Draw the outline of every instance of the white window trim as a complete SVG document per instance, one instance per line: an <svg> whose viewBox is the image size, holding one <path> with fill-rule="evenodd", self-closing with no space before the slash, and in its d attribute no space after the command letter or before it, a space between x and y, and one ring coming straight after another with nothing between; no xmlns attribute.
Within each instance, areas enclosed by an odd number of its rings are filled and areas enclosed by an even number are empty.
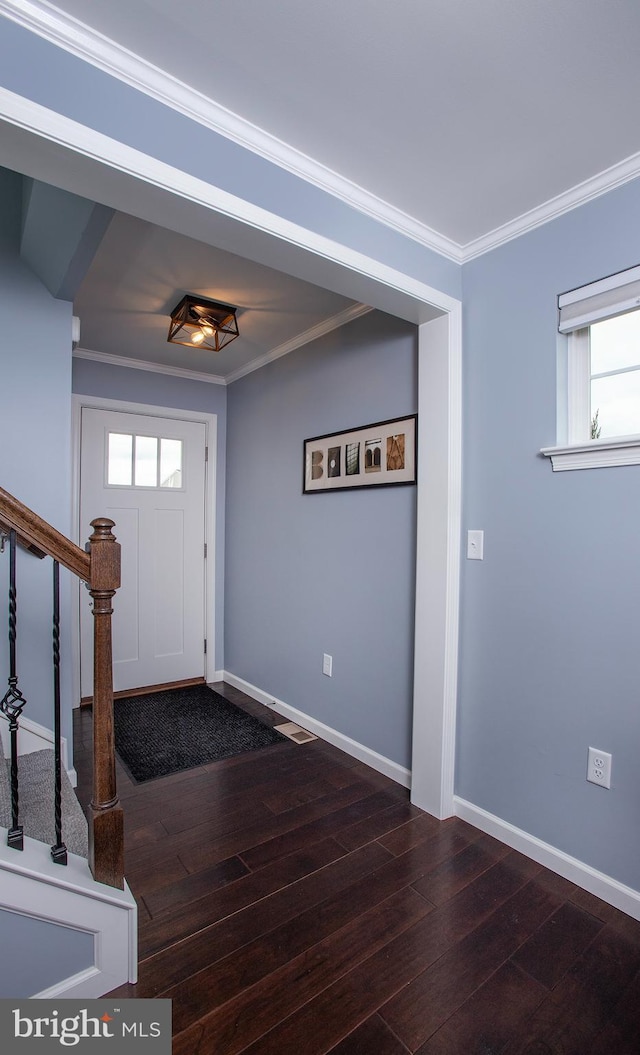
<svg viewBox="0 0 640 1055"><path fill-rule="evenodd" d="M589 328L582 328L569 335L567 345L567 442L571 445L583 445L590 434L590 371L589 348Z"/></svg>
<svg viewBox="0 0 640 1055"><path fill-rule="evenodd" d="M638 266L559 295L558 299L559 321L559 332L569 333L592 323L624 313L640 306L640 266Z"/></svg>
<svg viewBox="0 0 640 1055"><path fill-rule="evenodd" d="M606 440L594 440L586 443L562 445L542 448L540 454L551 459L553 471L560 471L640 464L640 435Z"/></svg>
<svg viewBox="0 0 640 1055"><path fill-rule="evenodd" d="M566 444L542 448L540 454L551 459L553 471L560 471L640 464L640 435L623 436L602 440L587 439L590 433L591 415L590 397L589 324L638 306L637 296L640 280L640 266L561 295L558 299L560 332L567 335L566 362Z"/></svg>

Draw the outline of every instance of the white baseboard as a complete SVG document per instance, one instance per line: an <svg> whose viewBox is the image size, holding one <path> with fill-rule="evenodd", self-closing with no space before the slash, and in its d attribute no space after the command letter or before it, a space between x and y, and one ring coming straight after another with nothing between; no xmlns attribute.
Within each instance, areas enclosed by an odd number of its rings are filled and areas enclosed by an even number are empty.
<svg viewBox="0 0 640 1055"><path fill-rule="evenodd" d="M54 745L53 731L23 715L20 719L18 735L18 754L22 755L45 749L53 749ZM67 738L61 737L61 746L62 762L73 788L77 786L77 774L74 768L69 766ZM0 735L2 739L3 750L6 758L10 756L10 734L8 721L0 721Z"/></svg>
<svg viewBox="0 0 640 1055"><path fill-rule="evenodd" d="M609 876L594 869L590 866L477 806L454 795L455 815L567 879L635 919L640 921L640 892L621 883Z"/></svg>
<svg viewBox="0 0 640 1055"><path fill-rule="evenodd" d="M224 670L220 679L239 689L255 700L274 709L283 716L299 725L353 757L405 787L411 788L411 771L299 710L231 673Z"/></svg>
<svg viewBox="0 0 640 1055"><path fill-rule="evenodd" d="M93 998L102 996L120 985L137 980L137 906L129 887L119 890L93 881L86 859L73 854L68 854L68 864L64 867L53 863L48 846L25 836L23 852L18 852L6 846L6 828L0 828L0 907L10 912L77 930L92 935L94 942L94 962L92 966L58 982L47 990L32 995L39 997Z"/></svg>
<svg viewBox="0 0 640 1055"><path fill-rule="evenodd" d="M95 967L91 967L57 983L51 987L33 995L30 999L44 999L53 1000L61 998L74 999L80 999L89 998L89 993L93 991L97 983L101 989L102 987L98 981L101 972ZM99 992L100 996L105 994Z"/></svg>

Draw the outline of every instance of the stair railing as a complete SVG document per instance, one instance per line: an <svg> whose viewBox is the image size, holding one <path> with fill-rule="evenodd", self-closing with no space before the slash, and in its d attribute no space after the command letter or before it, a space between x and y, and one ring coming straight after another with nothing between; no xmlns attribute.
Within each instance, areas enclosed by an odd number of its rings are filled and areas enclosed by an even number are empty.
<svg viewBox="0 0 640 1055"><path fill-rule="evenodd" d="M113 713L112 636L111 622L113 597L120 584L120 546L112 532L115 523L106 517L91 521L93 532L88 541L87 550L83 550L0 487L0 550L4 549L5 538L9 537L10 559L9 638L10 652L9 688L0 705L9 722L12 745L11 774L12 824L7 842L16 849L22 849L22 832L19 822L19 795L17 749L17 732L20 715L26 703L18 686L16 659L17 596L15 570L15 547L19 546L40 558L50 556L54 562L53 636L55 766L56 770L54 804L56 837L51 856L59 864L66 864L66 849L61 837L60 741L59 565L65 567L87 585L93 601L94 631L93 733L93 781L92 800L87 810L89 842L89 866L96 881L122 889L124 885L124 842L123 813L117 797Z"/></svg>

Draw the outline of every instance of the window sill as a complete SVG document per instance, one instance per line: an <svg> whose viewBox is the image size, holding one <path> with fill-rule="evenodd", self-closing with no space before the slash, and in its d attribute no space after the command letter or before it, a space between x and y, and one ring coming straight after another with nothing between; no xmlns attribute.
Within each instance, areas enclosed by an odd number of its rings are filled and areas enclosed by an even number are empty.
<svg viewBox="0 0 640 1055"><path fill-rule="evenodd" d="M551 459L553 472L581 469L640 464L640 436L631 436L613 440L596 440L586 443L542 448L540 453Z"/></svg>

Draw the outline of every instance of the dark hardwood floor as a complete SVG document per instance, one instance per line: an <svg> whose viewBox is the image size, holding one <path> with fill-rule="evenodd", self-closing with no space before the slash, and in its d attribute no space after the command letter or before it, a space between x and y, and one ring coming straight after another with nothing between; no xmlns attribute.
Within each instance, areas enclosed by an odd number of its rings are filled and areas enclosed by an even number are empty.
<svg viewBox="0 0 640 1055"><path fill-rule="evenodd" d="M167 997L173 999L174 1055L324 1055L526 1055L640 1055L640 924L458 819L438 822L410 805L405 789L318 739L306 746L288 742L137 786L119 766L118 787L125 814L127 879L139 905L139 983L116 990L120 997ZM76 764L81 802L89 799L90 711L76 711ZM215 685L224 696L272 724L284 720L227 685Z"/></svg>

